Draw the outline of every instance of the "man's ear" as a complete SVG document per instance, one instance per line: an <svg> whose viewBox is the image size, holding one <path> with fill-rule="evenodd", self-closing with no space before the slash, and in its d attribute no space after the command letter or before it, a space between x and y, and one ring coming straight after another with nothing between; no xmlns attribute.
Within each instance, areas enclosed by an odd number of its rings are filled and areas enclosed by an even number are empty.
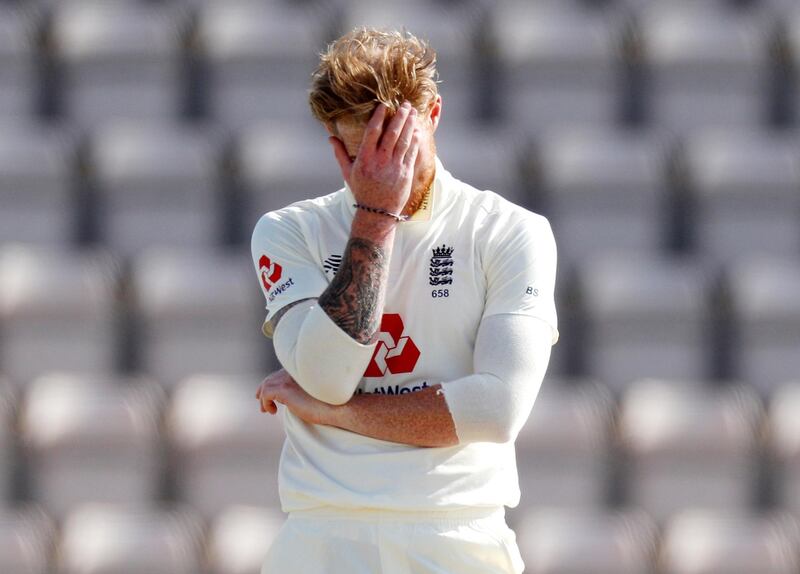
<svg viewBox="0 0 800 574"><path fill-rule="evenodd" d="M430 108L428 116L431 123L431 128L434 133L438 126L439 121L441 117L442 105L442 99L440 95L437 95L436 98Z"/></svg>
<svg viewBox="0 0 800 574"><path fill-rule="evenodd" d="M331 122L324 122L323 124L325 129L331 137L332 136L339 138L339 133L335 123Z"/></svg>

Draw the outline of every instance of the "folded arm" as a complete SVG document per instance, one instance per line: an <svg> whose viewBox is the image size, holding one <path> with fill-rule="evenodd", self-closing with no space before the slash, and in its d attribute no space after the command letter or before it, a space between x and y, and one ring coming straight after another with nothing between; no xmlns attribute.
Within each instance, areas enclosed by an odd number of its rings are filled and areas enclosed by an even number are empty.
<svg viewBox="0 0 800 574"><path fill-rule="evenodd" d="M304 393L288 376L267 377L256 396L262 401L262 411L275 412L275 402L285 404L290 411L309 423L333 426L373 438L417 446L449 446L474 442L507 442L513 440L527 419L539 390L549 360L552 337L552 328L540 319L523 315L503 314L487 317L482 321L476 341L474 360L475 374L431 386L421 391L392 396L365 394L354 396L345 404L333 406L316 401Z"/></svg>

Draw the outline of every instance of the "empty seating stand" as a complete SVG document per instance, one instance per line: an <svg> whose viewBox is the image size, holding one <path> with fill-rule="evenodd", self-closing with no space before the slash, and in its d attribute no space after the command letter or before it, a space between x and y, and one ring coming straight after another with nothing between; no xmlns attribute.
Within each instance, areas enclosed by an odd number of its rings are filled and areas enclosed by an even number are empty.
<svg viewBox="0 0 800 574"><path fill-rule="evenodd" d="M15 391L10 383L0 374L0 513L11 506L14 494L13 488L17 467L17 459L15 451L15 429L13 425L15 412Z"/></svg>
<svg viewBox="0 0 800 574"><path fill-rule="evenodd" d="M790 59L793 62L797 62L800 55L800 9L793 0L767 0L772 4L777 4L778 13L782 16L782 21L786 28L786 41ZM790 103L795 125L800 117L800 89L797 88L798 84L798 77L800 73L796 65L790 68L793 75L791 81L794 88L791 94L791 101Z"/></svg>
<svg viewBox="0 0 800 574"><path fill-rule="evenodd" d="M196 375L184 380L176 389L166 420L167 432L176 467L176 485L179 498L197 509L208 521L231 505L256 505L279 508L277 473L280 456L285 436L282 425L282 413L272 415L261 412L255 393L261 380L258 376L210 376Z"/></svg>
<svg viewBox="0 0 800 574"><path fill-rule="evenodd" d="M288 123L262 123L253 126L239 133L234 146L234 176L243 194L246 212L243 218L243 240L249 243L250 236L257 221L266 212L282 208L297 201L327 195L341 189L344 184L342 175L327 139L328 135L321 126L312 126L308 129L301 129Z"/></svg>
<svg viewBox="0 0 800 574"><path fill-rule="evenodd" d="M207 2L199 9L196 33L196 47L206 66L207 72L206 82L208 113L213 120L229 127L241 127L260 120L280 120L311 125L312 119L307 97L311 75L318 62L318 54L325 46L326 35L322 20L305 3L253 2L235 0L228 2Z"/></svg>
<svg viewBox="0 0 800 574"><path fill-rule="evenodd" d="M707 265L723 265L743 256L769 255L800 256L800 193L800 173L797 169L800 151L796 138L764 131L718 130L699 132L685 141L685 151L691 211L688 215L694 223L693 235L695 251Z"/></svg>
<svg viewBox="0 0 800 574"><path fill-rule="evenodd" d="M154 503L161 495L163 466L158 426L164 398L161 389L151 381L126 379L118 377L101 378L67 374L54 374L39 378L30 385L21 414L21 439L31 472L29 487L32 497L43 504L58 517L62 517L78 505L89 502L108 502L146 506Z"/></svg>
<svg viewBox="0 0 800 574"><path fill-rule="evenodd" d="M800 266L797 258L750 258L742 260L731 266L728 276L728 287L730 295L734 337L731 355L735 375L767 394L776 384L795 379L800 371Z"/></svg>
<svg viewBox="0 0 800 574"><path fill-rule="evenodd" d="M35 31L32 19L19 8L12 5L0 5L0 119L16 118L27 119L36 114L38 101L37 67L38 61L35 49Z"/></svg>
<svg viewBox="0 0 800 574"><path fill-rule="evenodd" d="M770 108L770 72L768 22L749 12L734 10L722 4L681 2L675 3L659 3L639 12L638 34L642 42L643 60L647 75L645 102L647 119L659 126L680 133L702 127L745 126L753 127L767 122Z"/></svg>
<svg viewBox="0 0 800 574"><path fill-rule="evenodd" d="M60 110L67 118L83 126L93 126L113 118L144 119L166 119L179 117L182 112L183 83L180 65L182 54L180 31L175 14L168 9L152 3L136 2L108 2L77 1L59 3L54 8L50 35L61 78Z"/></svg>
<svg viewBox="0 0 800 574"><path fill-rule="evenodd" d="M170 388L180 380L194 373L233 374L260 372L271 365L271 346L260 330L264 315L258 284L258 279L248 255L239 252L231 254L220 251L205 251L193 249L158 249L144 253L133 261L134 315L139 326L137 353L140 368Z"/></svg>
<svg viewBox="0 0 800 574"><path fill-rule="evenodd" d="M201 130L168 123L129 123L106 125L95 133L91 141L89 163L93 182L98 198L98 217L104 242L117 253L128 255L135 254L148 247L163 246L192 247L211 247L220 243L223 229L223 196L217 193L218 159L213 136Z"/></svg>
<svg viewBox="0 0 800 574"><path fill-rule="evenodd" d="M42 373L58 369L97 374L110 373L117 369L116 292L119 270L115 261L101 251L73 251L61 248L49 248L18 245L4 245L0 251L0 367L15 385L21 386Z"/></svg>
<svg viewBox="0 0 800 574"><path fill-rule="evenodd" d="M56 128L49 128L35 122L18 120L8 120L0 125L0 239L0 243L11 242L36 243L51 246L64 246L72 244L78 234L78 209L74 189L76 159L73 140L68 133Z"/></svg>
<svg viewBox="0 0 800 574"><path fill-rule="evenodd" d="M40 509L32 506L15 509L0 510L0 571L10 574L48 574L53 571L53 549L56 531L54 521Z"/></svg>
<svg viewBox="0 0 800 574"><path fill-rule="evenodd" d="M204 570L201 543L201 524L194 514L184 509L151 509L92 504L81 507L72 512L63 523L62 534L58 548L58 572L65 574L161 574L195 574Z"/></svg>
<svg viewBox="0 0 800 574"><path fill-rule="evenodd" d="M618 392L637 378L653 377L704 379L710 374L710 320L706 291L707 279L702 271L690 264L670 259L657 259L616 254L589 258L578 268L580 294L585 310L585 359L588 372Z"/></svg>
<svg viewBox="0 0 800 574"><path fill-rule="evenodd" d="M714 573L737 574L794 574L800 566L800 539L797 521L789 516L778 513L762 515L750 515L746 513L726 512L717 513L694 510L677 515L668 522L664 530L659 563L664 574L701 574Z"/></svg>
<svg viewBox="0 0 800 574"><path fill-rule="evenodd" d="M669 226L669 204L665 181L667 149L665 141L654 133L636 131L630 132L608 129L572 128L543 135L538 138L537 154L545 196L544 203L557 239L561 265L568 265L609 250L653 257L667 245Z"/></svg>
<svg viewBox="0 0 800 574"><path fill-rule="evenodd" d="M769 452L776 465L774 469L775 489L779 506L800 516L800 419L797 415L800 404L800 377L778 387L771 395L769 413Z"/></svg>
<svg viewBox="0 0 800 574"><path fill-rule="evenodd" d="M502 69L501 82L491 88L496 92L499 115L508 123L527 126L532 131L574 124L595 125L612 125L620 116L622 93L621 72L622 68L621 29L618 22L605 14L568 8L564 2L503 2L495 5L489 17L489 41Z"/></svg>
<svg viewBox="0 0 800 574"><path fill-rule="evenodd" d="M626 473L626 499L630 505L644 509L660 522L676 512L693 507L717 510L746 510L755 504L758 475L758 431L762 418L761 404L756 395L746 387L732 387L713 390L698 382L659 380L645 380L632 385L621 401L619 424L619 438L621 449L627 460Z"/></svg>
<svg viewBox="0 0 800 574"><path fill-rule="evenodd" d="M602 508L608 499L610 471L611 424L613 413L610 393L595 381L575 382L547 377L544 382L529 419L516 440L517 461L522 497L519 508L513 512L514 521L525 513L526 509L546 507L561 507L577 509Z"/></svg>
<svg viewBox="0 0 800 574"><path fill-rule="evenodd" d="M211 574L260 574L267 553L284 520L284 515L274 508L251 506L232 506L221 512L213 522L208 538L209 570Z"/></svg>
<svg viewBox="0 0 800 574"><path fill-rule="evenodd" d="M652 572L655 561L657 531L654 523L648 516L640 511L605 512L601 510L584 510L544 509L530 512L522 521L517 529L519 546L526 566L525 572L531 574L637 574Z"/></svg>

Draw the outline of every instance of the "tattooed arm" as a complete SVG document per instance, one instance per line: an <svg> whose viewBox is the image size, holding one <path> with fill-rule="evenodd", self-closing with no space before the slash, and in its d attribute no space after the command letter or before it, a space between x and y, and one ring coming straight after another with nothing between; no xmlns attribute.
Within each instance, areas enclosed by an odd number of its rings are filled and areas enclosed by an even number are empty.
<svg viewBox="0 0 800 574"><path fill-rule="evenodd" d="M383 306L396 221L385 215L357 209L352 223L351 232L340 269L329 287L319 298L319 304L336 324L357 341L366 344L374 341L378 331ZM414 166L419 146L419 139L415 130L416 110L406 101L383 131L386 108L380 104L367 125L356 156L352 161L344 142L337 137L329 138L344 178L350 185L357 203L393 213L402 213L410 195Z"/></svg>
<svg viewBox="0 0 800 574"><path fill-rule="evenodd" d="M381 236L380 232L374 234L372 240L361 237L351 237L346 248L341 267L328 288L319 298L319 304L337 325L357 341L363 344L373 343L377 334L383 307L391 248L391 242L394 236L394 229L388 228ZM358 211L356 218L365 218L375 214Z"/></svg>

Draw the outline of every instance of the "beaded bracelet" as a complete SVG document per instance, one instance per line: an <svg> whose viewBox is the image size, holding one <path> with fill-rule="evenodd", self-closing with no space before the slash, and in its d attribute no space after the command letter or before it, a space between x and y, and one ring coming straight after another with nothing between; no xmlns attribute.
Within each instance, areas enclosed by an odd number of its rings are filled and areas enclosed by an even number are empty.
<svg viewBox="0 0 800 574"><path fill-rule="evenodd" d="M380 208L376 208L359 204L353 204L353 207L364 210L369 212L378 214L393 218L394 219L399 222L405 221L409 219L409 216L405 215L400 215L389 212Z"/></svg>

